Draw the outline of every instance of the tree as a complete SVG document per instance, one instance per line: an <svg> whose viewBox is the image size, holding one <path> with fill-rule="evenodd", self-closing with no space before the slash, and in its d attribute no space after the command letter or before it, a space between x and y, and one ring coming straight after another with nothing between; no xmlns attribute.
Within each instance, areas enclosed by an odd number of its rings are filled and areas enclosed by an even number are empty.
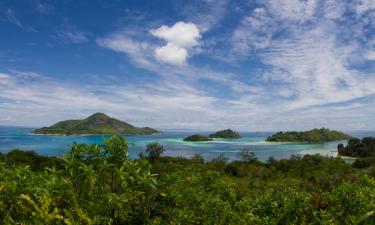
<svg viewBox="0 0 375 225"><path fill-rule="evenodd" d="M339 143L337 147L338 151L338 153L341 154L339 155L344 154L344 149L345 151L344 145L341 143Z"/></svg>
<svg viewBox="0 0 375 225"><path fill-rule="evenodd" d="M191 160L197 163L204 163L204 159L202 155L200 154L194 154L191 158Z"/></svg>
<svg viewBox="0 0 375 225"><path fill-rule="evenodd" d="M155 142L148 144L146 147L146 152L148 153L148 157L151 159L156 159L160 157L160 156L165 150L163 146L157 142Z"/></svg>
<svg viewBox="0 0 375 225"><path fill-rule="evenodd" d="M241 160L242 161L249 163L257 162L258 161L257 157L254 152L253 152L248 148L243 148L237 155Z"/></svg>

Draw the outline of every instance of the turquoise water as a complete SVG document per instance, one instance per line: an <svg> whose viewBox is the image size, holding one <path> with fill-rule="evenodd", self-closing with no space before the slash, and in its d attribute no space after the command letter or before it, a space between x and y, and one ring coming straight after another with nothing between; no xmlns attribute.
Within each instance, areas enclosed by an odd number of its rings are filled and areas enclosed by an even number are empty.
<svg viewBox="0 0 375 225"><path fill-rule="evenodd" d="M241 132L242 138L234 140L216 139L210 142L184 142L182 138L196 132L177 132L167 131L159 135L129 136L125 136L129 143L131 143L130 150L130 155L133 159L139 154L145 150L145 146L151 142L157 141L165 147L165 155L190 157L197 153L202 154L204 158L208 160L213 158L222 153L232 160L237 158L236 155L242 148L248 148L255 153L260 160L267 160L271 155L277 159L288 158L293 154L314 154L318 153L322 155L332 156L336 155L336 147L339 142L332 142L321 144L287 144L289 143L278 144L268 143L264 141L266 137L272 134L272 132L267 132L259 134L252 132ZM66 136L38 135L30 134L33 128L0 127L0 152L7 152L12 149L33 150L42 155L51 155L60 156L69 150L70 146L73 142L93 144L91 143L103 143L103 136ZM370 136L375 136L375 132L353 132L349 134L357 137ZM200 133L207 134L205 132Z"/></svg>

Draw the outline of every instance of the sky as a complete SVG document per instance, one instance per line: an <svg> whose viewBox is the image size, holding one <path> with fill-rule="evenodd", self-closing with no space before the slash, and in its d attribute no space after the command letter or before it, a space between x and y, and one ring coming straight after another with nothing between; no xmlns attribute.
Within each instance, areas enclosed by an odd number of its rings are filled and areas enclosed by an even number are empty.
<svg viewBox="0 0 375 225"><path fill-rule="evenodd" d="M149 126L161 129L184 129L211 130L229 128L246 131L305 130L317 127L345 130L375 130L375 1L371 0L230 0L155 0L151 1L135 0L113 0L109 1L93 0L1 0L0 5L0 125L29 126L36 127L50 125L60 120L84 118L95 112L102 112L138 126Z"/></svg>

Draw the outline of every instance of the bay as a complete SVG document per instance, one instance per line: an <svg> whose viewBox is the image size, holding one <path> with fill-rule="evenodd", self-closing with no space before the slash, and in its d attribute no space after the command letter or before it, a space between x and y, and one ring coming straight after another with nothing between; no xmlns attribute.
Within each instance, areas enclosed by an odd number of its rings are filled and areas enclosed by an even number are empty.
<svg viewBox="0 0 375 225"><path fill-rule="evenodd" d="M233 140L222 139L218 139L208 142L184 142L183 138L189 135L196 133L208 134L212 132L183 131L164 131L163 134L153 135L127 135L125 137L129 143L129 153L132 158L136 158L140 153L145 151L146 145L152 142L158 142L163 145L166 150L164 155L190 157L196 154L201 154L207 161L221 154L223 154L231 160L236 159L238 153L244 148L248 148L255 153L260 160L265 161L271 156L277 159L283 159L288 158L294 154L319 154L327 156L335 156L337 145L340 141L331 142L319 144L302 144L280 143L271 143L265 142L266 137L270 136L273 132L264 132L260 133L252 132L240 132L242 138ZM98 135L76 136L37 135L29 133L36 128L9 127L0 127L0 152L4 153L13 149L32 150L42 155L57 156L61 156L70 149L72 142L92 144L95 143L102 144L105 137ZM347 132L351 135L356 137L375 136L375 132L363 131ZM340 143L346 143L344 140Z"/></svg>

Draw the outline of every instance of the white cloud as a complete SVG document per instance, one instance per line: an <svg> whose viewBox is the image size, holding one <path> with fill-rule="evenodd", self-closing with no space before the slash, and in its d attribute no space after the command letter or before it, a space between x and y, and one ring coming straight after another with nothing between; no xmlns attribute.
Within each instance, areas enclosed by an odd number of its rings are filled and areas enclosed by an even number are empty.
<svg viewBox="0 0 375 225"><path fill-rule="evenodd" d="M361 44L356 42L353 36L350 43L341 40L342 32L346 32L348 26L335 21L350 7L342 2L338 2L336 11L328 13L325 11L326 7L317 8L318 1L291 1L266 1L262 7L253 10L250 16L244 18L239 26L233 33L232 39L233 53L238 54L241 58L251 56L256 49L261 49L256 56L269 67L261 77L266 81L271 81L282 90L288 87L288 91L278 91L267 94L272 95L278 94L279 98L286 97L294 97L283 102L282 109L286 111L329 104L335 104L369 96L375 93L371 86L375 84L375 77L370 74L365 74L351 67L350 62L352 56L362 49ZM358 24L350 25L359 30L354 34L363 33L364 28L359 20ZM333 7L331 2L320 2L321 6ZM372 58L372 54L368 53L366 58ZM346 35L355 35L352 33L343 33ZM308 25L300 24L307 21Z"/></svg>
<svg viewBox="0 0 375 225"><path fill-rule="evenodd" d="M112 50L118 52L127 54L131 60L136 64L134 65L147 69L154 70L156 66L154 62L154 57L153 53L156 48L157 47L148 42L140 40L136 40L136 38L131 37L127 32L123 31L119 31L111 34L106 37L97 39L97 44L101 46Z"/></svg>
<svg viewBox="0 0 375 225"><path fill-rule="evenodd" d="M356 9L357 14L361 15L367 12L367 11L374 10L375 10L375 1L371 0L359 0L356 4L355 11Z"/></svg>
<svg viewBox="0 0 375 225"><path fill-rule="evenodd" d="M2 73L0 73L0 84L3 85L9 85L14 83L15 81L15 79L8 74Z"/></svg>
<svg viewBox="0 0 375 225"><path fill-rule="evenodd" d="M155 36L165 40L166 42L174 44L180 47L188 48L191 47L195 46L199 44L199 41L198 41L201 36L198 27L194 24L192 23L178 22L171 26L171 27L164 25L156 29L150 30L151 34Z"/></svg>
<svg viewBox="0 0 375 225"><path fill-rule="evenodd" d="M15 11L9 8L5 11L5 19L9 22L17 26L21 29L27 32L35 32L35 29L33 27L25 25L26 24L22 23L18 16L17 17Z"/></svg>
<svg viewBox="0 0 375 225"><path fill-rule="evenodd" d="M341 19L346 10L348 6L346 5L344 1L330 0L326 0L324 1L323 10L323 16L328 19Z"/></svg>
<svg viewBox="0 0 375 225"><path fill-rule="evenodd" d="M178 46L172 43L166 43L168 44L163 46L155 49L155 55L157 59L167 63L177 65L181 65L185 64L188 54L187 49Z"/></svg>
<svg viewBox="0 0 375 225"><path fill-rule="evenodd" d="M88 36L85 32L74 30L57 30L56 33L57 39L66 44L76 44L86 42L88 41Z"/></svg>
<svg viewBox="0 0 375 225"><path fill-rule="evenodd" d="M268 47L270 43L272 38L273 32L277 29L278 25L270 16L268 12L265 8L257 8L253 10L250 16L245 17L241 22L238 28L234 30L231 40L234 47L232 50L234 54L245 55L251 51L255 49L260 49Z"/></svg>
<svg viewBox="0 0 375 225"><path fill-rule="evenodd" d="M26 71L21 71L12 69L8 70L15 76L21 78L35 78L43 76L43 75L39 74L41 73Z"/></svg>
<svg viewBox="0 0 375 225"><path fill-rule="evenodd" d="M18 18L16 17L14 12L12 11L14 10L8 9L5 14L6 16L6 18L9 22L14 24L23 29L24 29L23 25L22 24Z"/></svg>
<svg viewBox="0 0 375 225"><path fill-rule="evenodd" d="M197 26L193 23L177 22L171 27L164 25L156 29L150 30L150 33L154 36L162 39L166 41L166 45L159 47L155 50L155 57L159 60L170 64L177 65L181 65L185 64L188 57L188 50L195 46L199 45L199 40L201 36L200 32Z"/></svg>
<svg viewBox="0 0 375 225"><path fill-rule="evenodd" d="M173 125L174 121L195 120L196 122L203 113L208 117L213 116L216 112L211 108L217 99L207 96L202 92L185 83L165 81L153 83L148 83L143 86L136 87L125 85L77 85L72 82L63 82L56 80L39 77L33 78L35 82L29 82L27 86L23 83L30 78L20 77L15 77L11 75L1 73L0 76L0 97L2 101L0 104L0 118L10 116L18 119L11 124L31 125L35 126L48 125L59 120L77 117L78 118L83 117L95 112L100 111L107 113L140 126L152 125L158 127L164 127L168 124ZM94 94L98 90L102 91L100 95ZM7 121L2 121L4 125Z"/></svg>
<svg viewBox="0 0 375 225"><path fill-rule="evenodd" d="M180 4L176 10L187 19L184 20L190 21L197 25L202 34L203 33L207 32L219 26L220 23L227 13L227 11L230 7L234 5L229 5L229 0L190 0L189 2L183 1L184 4Z"/></svg>
<svg viewBox="0 0 375 225"><path fill-rule="evenodd" d="M365 59L372 61L375 61L375 51L370 51L365 54Z"/></svg>
<svg viewBox="0 0 375 225"><path fill-rule="evenodd" d="M290 20L292 21L303 22L310 19L314 16L316 7L317 5L317 0L273 0L271 1L265 1L265 3L268 9L274 16L279 18L280 19Z"/></svg>

